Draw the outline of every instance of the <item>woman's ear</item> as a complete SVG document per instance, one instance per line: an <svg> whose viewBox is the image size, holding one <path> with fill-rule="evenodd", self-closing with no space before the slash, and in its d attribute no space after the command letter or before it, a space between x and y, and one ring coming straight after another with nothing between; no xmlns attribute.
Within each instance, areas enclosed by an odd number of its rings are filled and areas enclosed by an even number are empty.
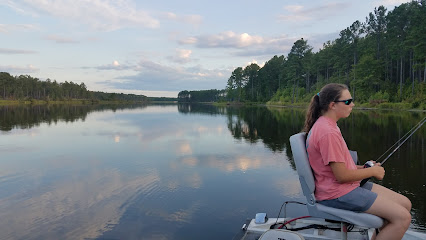
<svg viewBox="0 0 426 240"><path fill-rule="evenodd" d="M330 102L328 106L328 110L334 109L335 107L335 102Z"/></svg>

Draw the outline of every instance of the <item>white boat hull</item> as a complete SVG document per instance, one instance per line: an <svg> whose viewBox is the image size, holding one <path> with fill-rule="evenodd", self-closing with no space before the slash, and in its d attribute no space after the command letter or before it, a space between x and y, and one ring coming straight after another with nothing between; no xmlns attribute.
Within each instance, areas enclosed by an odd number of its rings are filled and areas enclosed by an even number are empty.
<svg viewBox="0 0 426 240"><path fill-rule="evenodd" d="M343 239L366 240L371 240L376 229L366 229L355 226L346 233L336 230L341 228L342 227L341 223L328 222L323 219L313 218L307 218L303 219L299 219L288 224L282 229L290 230L315 224L331 228L335 230L328 229L318 229L312 228L295 231L305 239L310 240L330 240ZM271 226L275 225L276 222L281 223L291 220L291 218L269 218L266 223L260 224L255 223L255 219L252 219L249 223L244 225L238 237L233 239L249 240L254 239L258 239L262 234L271 229ZM404 236L402 240L426 240L426 233L417 232L409 229Z"/></svg>

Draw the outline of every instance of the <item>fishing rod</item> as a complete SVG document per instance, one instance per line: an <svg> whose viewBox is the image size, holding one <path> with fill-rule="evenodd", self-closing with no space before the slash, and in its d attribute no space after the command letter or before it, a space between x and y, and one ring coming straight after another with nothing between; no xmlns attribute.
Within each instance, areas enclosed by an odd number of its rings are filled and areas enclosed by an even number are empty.
<svg viewBox="0 0 426 240"><path fill-rule="evenodd" d="M397 144L400 143L384 160L379 164L382 166L400 147L420 128L426 121L426 116L401 138L384 153L376 160L376 162ZM374 165L373 161L368 161L364 164L364 168L368 168L374 166ZM371 178L366 178L361 181L360 186L362 186ZM402 142L400 141L404 138L405 138ZM405 136L409 135L408 136L408 137Z"/></svg>
<svg viewBox="0 0 426 240"><path fill-rule="evenodd" d="M426 121L426 117L415 126L417 126L411 134L392 151L381 163L382 166L393 154L394 153L411 137L425 122ZM398 143L400 140L397 141L397 142ZM376 161L379 159L380 159L379 157ZM407 135L409 133L408 131ZM391 149L393 146L390 148Z"/></svg>
<svg viewBox="0 0 426 240"><path fill-rule="evenodd" d="M411 129L393 145L379 157L376 159L376 163L377 162L389 151L397 144L408 135L412 132L412 133L407 139L418 129L416 128L420 128L424 123L426 119L426 117L419 122ZM382 164L397 150L395 150L380 164ZM395 149L397 149L401 146L399 146ZM402 145L403 143L399 144ZM415 130L414 131L414 132L411 131Z"/></svg>

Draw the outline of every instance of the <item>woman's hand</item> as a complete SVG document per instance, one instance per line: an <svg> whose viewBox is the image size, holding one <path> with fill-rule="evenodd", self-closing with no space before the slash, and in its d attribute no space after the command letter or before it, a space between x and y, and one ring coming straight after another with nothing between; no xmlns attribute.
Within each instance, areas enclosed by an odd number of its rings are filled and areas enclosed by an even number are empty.
<svg viewBox="0 0 426 240"><path fill-rule="evenodd" d="M385 172L384 168L382 167L380 163L375 163L373 167L370 168L373 170L374 170L373 175L376 179L381 180L384 178Z"/></svg>

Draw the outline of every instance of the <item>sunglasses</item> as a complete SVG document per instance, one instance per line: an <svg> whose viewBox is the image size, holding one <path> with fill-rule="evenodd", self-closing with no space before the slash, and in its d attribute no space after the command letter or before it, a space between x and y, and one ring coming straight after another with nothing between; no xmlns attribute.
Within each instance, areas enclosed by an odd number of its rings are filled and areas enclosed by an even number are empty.
<svg viewBox="0 0 426 240"><path fill-rule="evenodd" d="M352 97L351 99L343 100L336 100L333 102L342 102L346 105L350 105L353 101Z"/></svg>

